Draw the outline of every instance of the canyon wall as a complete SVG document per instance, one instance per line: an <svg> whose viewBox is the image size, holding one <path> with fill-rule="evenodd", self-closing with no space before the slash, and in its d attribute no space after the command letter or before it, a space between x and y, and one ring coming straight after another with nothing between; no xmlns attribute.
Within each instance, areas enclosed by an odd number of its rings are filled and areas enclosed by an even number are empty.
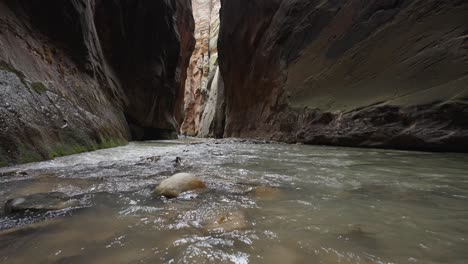
<svg viewBox="0 0 468 264"><path fill-rule="evenodd" d="M181 128L181 133L192 136L209 137L222 137L224 125L224 97L222 77L219 72L217 46L219 30L219 10L221 5L220 0L193 0L193 10L195 22L195 32L196 46L191 58L187 74L187 78L185 90L185 116Z"/></svg>
<svg viewBox="0 0 468 264"><path fill-rule="evenodd" d="M382 1L346 0L240 0L234 1L222 0L219 45L220 70L225 86L226 115L224 136L265 138L283 141L345 146L374 147L444 151L468 151L468 2L461 0L444 1L432 0L388 0Z"/></svg>
<svg viewBox="0 0 468 264"><path fill-rule="evenodd" d="M190 0L162 1L140 0L135 1L123 0L110 1L94 0L0 0L0 165L41 160L68 154L124 144L130 139L150 139L174 136L178 126L177 118L181 119L181 95L185 82L185 73L194 44L193 33L194 24Z"/></svg>

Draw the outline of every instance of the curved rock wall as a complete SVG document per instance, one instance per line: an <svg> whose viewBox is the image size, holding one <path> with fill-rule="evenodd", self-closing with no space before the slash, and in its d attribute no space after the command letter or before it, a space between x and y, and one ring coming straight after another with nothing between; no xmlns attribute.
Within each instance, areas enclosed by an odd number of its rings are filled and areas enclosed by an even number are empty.
<svg viewBox="0 0 468 264"><path fill-rule="evenodd" d="M220 69L225 83L226 103L226 118L225 137L252 137L269 138L283 141L333 145L450 151L468 151L468 25L468 5L467 1L409 0L369 1L357 0L340 1L304 0L240 0L236 1L222 0L221 17L221 29L219 40Z"/></svg>
<svg viewBox="0 0 468 264"><path fill-rule="evenodd" d="M181 101L177 101L184 85L186 68L194 44L193 33L194 22L192 17L190 0L162 1L139 0L135 1L123 0L112 1L92 0L0 0L0 165L40 160L73 153L123 144L130 139L143 139L173 136L177 128L176 115L180 116Z"/></svg>
<svg viewBox="0 0 468 264"><path fill-rule="evenodd" d="M123 1L101 1L97 3L95 19L99 38L102 42L104 54L119 77L126 97L125 113L130 125L134 138L138 140L163 138L175 133L175 130L178 126L174 114L178 108L176 104L183 81L181 77L187 66L193 43L193 22L191 16L190 1L186 0L175 1L153 1L149 0ZM175 23L174 18L180 16L183 23ZM181 46L185 48L185 51L181 50Z"/></svg>

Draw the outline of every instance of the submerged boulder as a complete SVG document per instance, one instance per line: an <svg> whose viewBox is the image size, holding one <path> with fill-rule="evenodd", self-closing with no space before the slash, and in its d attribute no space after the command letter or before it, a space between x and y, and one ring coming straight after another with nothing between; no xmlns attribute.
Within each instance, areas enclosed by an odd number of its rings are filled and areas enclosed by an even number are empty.
<svg viewBox="0 0 468 264"><path fill-rule="evenodd" d="M43 193L35 194L23 197L15 198L7 200L4 205L4 212L8 214L13 213L29 211L48 211L59 210L74 207L79 205L79 201L70 197L63 193L57 192L53 192L51 193Z"/></svg>
<svg viewBox="0 0 468 264"><path fill-rule="evenodd" d="M14 170L12 171L0 172L0 177L18 176L25 176L29 174L25 171L18 171Z"/></svg>
<svg viewBox="0 0 468 264"><path fill-rule="evenodd" d="M246 215L243 211L234 211L230 212L226 212L216 216L206 223L205 228L208 232L230 232L238 230L244 230L248 228L248 223Z"/></svg>
<svg viewBox="0 0 468 264"><path fill-rule="evenodd" d="M305 256L293 248L277 245L271 246L266 249L263 259L263 263L279 263L286 264L309 263L320 263L314 258L312 261L309 257L308 262L305 258ZM327 263L329 262L324 262Z"/></svg>
<svg viewBox="0 0 468 264"><path fill-rule="evenodd" d="M270 201L283 199L285 195L281 189L273 187L267 186L260 186L255 189L254 192L255 197L260 200L265 200Z"/></svg>
<svg viewBox="0 0 468 264"><path fill-rule="evenodd" d="M157 186L153 194L157 196L164 196L167 198L174 198L178 197L181 193L193 190L206 188L205 183L198 178L192 174L186 173L178 173L162 181L158 187Z"/></svg>

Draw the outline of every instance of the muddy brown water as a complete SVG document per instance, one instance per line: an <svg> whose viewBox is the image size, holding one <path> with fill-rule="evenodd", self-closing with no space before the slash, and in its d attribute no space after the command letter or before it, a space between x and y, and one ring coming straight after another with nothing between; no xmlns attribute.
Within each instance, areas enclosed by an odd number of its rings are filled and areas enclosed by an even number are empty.
<svg viewBox="0 0 468 264"><path fill-rule="evenodd" d="M468 263L468 155L431 153L276 144L256 144L234 140L208 140L183 139L174 141L131 143L127 146L60 158L50 161L0 169L0 201L35 193L63 192L80 200L81 206L68 210L16 215L0 215L0 263L293 263L321 263L325 264L352 263ZM160 181L177 172L191 172L202 178L210 189L203 192L187 193L174 200L151 197L151 191ZM8 175L12 171L23 171L28 174ZM181 157L182 163L174 163L175 157Z"/></svg>

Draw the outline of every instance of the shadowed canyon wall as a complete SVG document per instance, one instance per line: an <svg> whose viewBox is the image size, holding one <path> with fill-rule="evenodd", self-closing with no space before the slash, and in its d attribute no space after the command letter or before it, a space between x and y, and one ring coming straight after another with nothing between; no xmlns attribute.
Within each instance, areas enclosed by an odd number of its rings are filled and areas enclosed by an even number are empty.
<svg viewBox="0 0 468 264"><path fill-rule="evenodd" d="M185 117L181 129L181 133L192 136L207 137L222 137L224 130L224 95L222 78L219 72L217 44L219 29L219 18L220 0L193 0L193 8L195 23L195 30L196 46L191 58L187 74L187 78L185 90Z"/></svg>
<svg viewBox="0 0 468 264"><path fill-rule="evenodd" d="M224 137L250 137L274 139L283 141L346 146L377 147L442 151L468 151L468 2L463 0L442 1L434 0L388 0L382 1L344 0L240 0L234 1L222 0L219 45L220 70L225 83L226 121Z"/></svg>
<svg viewBox="0 0 468 264"><path fill-rule="evenodd" d="M0 165L40 160L73 153L123 144L130 139L150 139L174 136L182 115L182 98L186 69L194 44L193 33L194 25L190 0L163 0L159 1L143 0L117 0L113 1L93 0L1 0L0 8Z"/></svg>
<svg viewBox="0 0 468 264"><path fill-rule="evenodd" d="M261 138L310 144L467 152L468 147L468 2L461 0L387 0L383 1L343 0L193 0L194 20L191 0L68 0L0 0L0 166L45 159L68 154L124 144L131 139L141 140L174 137L177 130L192 136Z"/></svg>

